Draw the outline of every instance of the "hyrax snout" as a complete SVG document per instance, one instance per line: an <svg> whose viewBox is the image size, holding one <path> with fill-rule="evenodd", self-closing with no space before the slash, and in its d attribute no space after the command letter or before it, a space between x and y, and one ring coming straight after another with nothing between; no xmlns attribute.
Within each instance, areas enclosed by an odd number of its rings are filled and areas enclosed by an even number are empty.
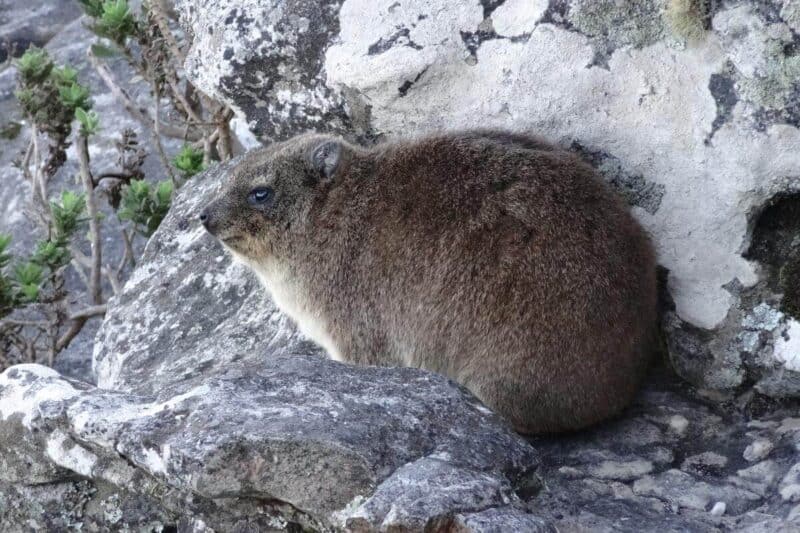
<svg viewBox="0 0 800 533"><path fill-rule="evenodd" d="M366 365L407 365L439 372L461 383L523 433L559 432L584 427L616 414L630 402L642 380L656 320L656 284L654 252L646 234L622 202L586 163L536 137L497 131L472 131L436 135L364 148L332 136L309 134L247 153L233 170L223 190L201 215L202 222L236 258L255 270L277 305L335 359Z"/></svg>

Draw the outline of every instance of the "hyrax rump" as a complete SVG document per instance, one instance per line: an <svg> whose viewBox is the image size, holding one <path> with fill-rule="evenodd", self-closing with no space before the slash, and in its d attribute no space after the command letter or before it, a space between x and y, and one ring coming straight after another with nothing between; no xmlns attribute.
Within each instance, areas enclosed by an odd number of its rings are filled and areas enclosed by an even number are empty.
<svg viewBox="0 0 800 533"><path fill-rule="evenodd" d="M492 130L444 134L364 148L327 135L307 134L248 153L232 170L224 189L199 217L232 254L256 272L278 306L295 320L302 331L324 347L333 359L367 365L405 365L433 370L457 380L524 433L549 433L581 428L618 413L633 397L643 375L656 320L656 282L654 253L648 237L623 204L589 165L537 138Z"/></svg>

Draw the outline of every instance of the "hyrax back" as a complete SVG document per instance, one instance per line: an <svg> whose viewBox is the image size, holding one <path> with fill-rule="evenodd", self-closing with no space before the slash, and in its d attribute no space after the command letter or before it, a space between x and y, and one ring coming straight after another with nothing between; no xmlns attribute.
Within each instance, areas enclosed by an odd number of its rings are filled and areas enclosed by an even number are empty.
<svg viewBox="0 0 800 533"><path fill-rule="evenodd" d="M233 171L227 187L201 216L205 224L237 257L255 270L278 305L335 358L359 364L415 366L443 373L464 385L524 433L555 432L581 428L616 414L633 398L642 377L655 324L656 292L654 252L646 235L624 205L587 164L537 138L497 131L480 131L438 135L362 149L330 136L306 135L250 153Z"/></svg>

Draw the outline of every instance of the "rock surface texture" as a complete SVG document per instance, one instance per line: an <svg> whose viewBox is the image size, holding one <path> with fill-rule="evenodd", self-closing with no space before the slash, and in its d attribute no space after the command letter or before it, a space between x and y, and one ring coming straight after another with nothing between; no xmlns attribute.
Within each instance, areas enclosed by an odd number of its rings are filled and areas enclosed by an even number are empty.
<svg viewBox="0 0 800 533"><path fill-rule="evenodd" d="M285 138L306 129L333 130L363 138L416 134L432 130L493 126L535 132L583 153L629 200L641 221L655 238L670 296L664 322L673 363L680 374L700 387L735 392L751 388L773 397L800 397L800 216L800 4L793 0L722 0L710 2L651 0L339 0L325 1L182 0L178 4L194 41L187 63L188 72L202 87L230 103L264 139ZM675 6L700 3L705 11L688 17ZM770 244L759 248L753 235Z"/></svg>
<svg viewBox="0 0 800 533"><path fill-rule="evenodd" d="M444 378L421 370L352 367L325 359L277 312L251 274L234 263L196 221L198 209L224 181L228 164L217 166L184 187L160 229L149 242L142 261L113 304L95 343L94 366L99 387L63 377L55 371L38 365L15 365L0 376L0 522L10 530L61 530L81 524L89 530L268 531L272 530L431 531L793 531L800 526L800 423L796 410L775 410L755 420L701 400L676 378L655 373L648 388L621 419L573 436L522 440L467 392Z"/></svg>

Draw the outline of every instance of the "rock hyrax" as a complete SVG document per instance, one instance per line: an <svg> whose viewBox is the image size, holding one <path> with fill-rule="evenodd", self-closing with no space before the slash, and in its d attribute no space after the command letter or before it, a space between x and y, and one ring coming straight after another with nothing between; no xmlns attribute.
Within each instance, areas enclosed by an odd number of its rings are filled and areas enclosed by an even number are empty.
<svg viewBox="0 0 800 533"><path fill-rule="evenodd" d="M586 163L535 137L496 131L476 131L444 134L364 148L332 136L308 134L250 152L233 169L224 189L200 216L204 225L237 258L256 272L278 306L335 359L365 365L406 365L440 372L461 383L523 433L545 433L578 429L618 413L633 398L643 374L656 320L656 283L654 253L649 239L624 204Z"/></svg>

